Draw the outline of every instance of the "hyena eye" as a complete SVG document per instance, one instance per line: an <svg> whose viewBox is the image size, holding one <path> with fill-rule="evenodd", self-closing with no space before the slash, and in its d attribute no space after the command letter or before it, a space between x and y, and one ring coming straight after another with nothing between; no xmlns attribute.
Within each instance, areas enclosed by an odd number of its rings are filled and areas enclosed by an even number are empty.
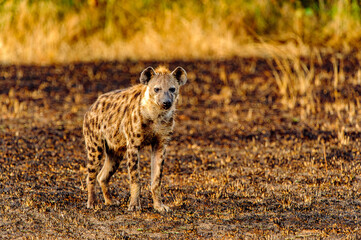
<svg viewBox="0 0 361 240"><path fill-rule="evenodd" d="M173 87L172 87L168 90L173 93L174 93L176 89Z"/></svg>
<svg viewBox="0 0 361 240"><path fill-rule="evenodd" d="M156 87L155 89L154 87L154 92L157 93L160 91L160 88Z"/></svg>

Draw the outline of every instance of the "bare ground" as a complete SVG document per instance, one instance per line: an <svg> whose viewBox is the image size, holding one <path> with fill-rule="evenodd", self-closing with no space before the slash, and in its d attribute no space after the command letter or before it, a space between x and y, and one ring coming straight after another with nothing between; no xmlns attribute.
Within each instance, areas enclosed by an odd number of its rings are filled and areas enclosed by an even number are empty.
<svg viewBox="0 0 361 240"><path fill-rule="evenodd" d="M86 157L81 126L84 113L99 94L137 83L140 71L148 65L156 66L160 62L99 62L46 66L0 66L0 225L1 237L7 239L142 239L146 238L167 239L355 239L361 238L361 194L360 119L361 79L359 59L348 55L335 72L332 56L322 56L322 60L315 65L317 79L310 88L313 104L301 101L289 109L277 86L270 62L260 59L234 59L219 61L184 61L165 62L171 68L180 65L187 69L189 81L181 91L175 134L170 146L164 172L164 202L172 208L172 213L160 214L153 210L149 187L150 173L149 148L141 156L142 182L142 211L130 212L126 210L129 196L125 163L120 168L112 180L112 193L121 203L117 206L105 206L98 187L98 204L95 210L86 210L85 171ZM312 64L304 58L306 64ZM337 85L333 83L339 77Z"/></svg>

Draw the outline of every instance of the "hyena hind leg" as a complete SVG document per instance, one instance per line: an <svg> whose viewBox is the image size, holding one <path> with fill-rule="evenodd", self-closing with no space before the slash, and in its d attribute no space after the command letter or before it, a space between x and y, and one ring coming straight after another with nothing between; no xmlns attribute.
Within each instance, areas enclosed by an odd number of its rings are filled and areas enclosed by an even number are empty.
<svg viewBox="0 0 361 240"><path fill-rule="evenodd" d="M108 152L106 155L104 164L100 172L97 177L97 179L99 183L102 190L105 202L105 205L109 205L118 204L119 202L113 199L109 192L109 182L111 178L117 170L119 166L120 162L123 158L123 157L122 153L120 156L113 154L115 153Z"/></svg>
<svg viewBox="0 0 361 240"><path fill-rule="evenodd" d="M101 161L103 156L103 152L101 151L95 151L93 152L88 152L88 162L87 169L88 167L87 185L88 195L87 208L94 208L95 198L95 191L96 177L98 174L100 170L101 166ZM100 149L99 149L97 150L102 150Z"/></svg>

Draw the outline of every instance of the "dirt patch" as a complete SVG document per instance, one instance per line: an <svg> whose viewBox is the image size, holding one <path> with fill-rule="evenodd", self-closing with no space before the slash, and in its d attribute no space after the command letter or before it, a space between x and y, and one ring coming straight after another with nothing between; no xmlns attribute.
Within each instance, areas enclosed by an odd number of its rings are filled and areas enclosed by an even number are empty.
<svg viewBox="0 0 361 240"><path fill-rule="evenodd" d="M324 61L316 66L316 74L319 78L319 83L315 82L312 91L314 109L304 110L307 103L300 103L292 108L287 107L279 91L269 62L261 59L234 59L219 61L167 62L171 69L179 65L187 69L189 81L182 90L174 137L169 147L164 173L164 200L172 209L172 213L160 214L152 210L152 202L149 190L150 172L149 151L145 151L141 156L142 198L142 211L132 213L126 212L129 197L126 170L124 161L112 180L112 193L121 203L117 206L103 206L99 187L97 192L98 204L95 210L86 209L85 173L86 157L81 125L84 113L100 93L137 84L140 71L148 65L157 66L159 62L99 62L44 66L0 66L0 172L0 226L2 237L10 239L19 238L46 238L131 239L135 238L182 239L209 238L213 239L236 238L252 239L259 238L304 238L308 239L345 238L356 239L360 237L361 212L360 189L361 184L360 127L359 105L361 98L358 60L351 57L343 63L345 75L336 86L332 85L334 77L331 56L323 56Z"/></svg>

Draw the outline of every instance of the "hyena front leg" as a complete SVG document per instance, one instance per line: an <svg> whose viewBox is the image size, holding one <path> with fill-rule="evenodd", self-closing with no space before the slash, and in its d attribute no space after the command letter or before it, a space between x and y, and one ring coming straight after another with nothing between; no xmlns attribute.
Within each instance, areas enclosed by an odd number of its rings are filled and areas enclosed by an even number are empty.
<svg viewBox="0 0 361 240"><path fill-rule="evenodd" d="M141 189L140 185L139 160L139 147L129 146L128 145L127 152L127 160L128 172L130 184L130 201L128 209L130 211L139 210L141 209L140 198L140 193Z"/></svg>
<svg viewBox="0 0 361 240"><path fill-rule="evenodd" d="M170 211L170 208L162 203L161 194L161 180L162 176L163 166L165 155L166 147L165 145L161 145L157 143L157 144L152 145L151 164L151 190L153 199L154 209L155 209L160 212L166 212Z"/></svg>

